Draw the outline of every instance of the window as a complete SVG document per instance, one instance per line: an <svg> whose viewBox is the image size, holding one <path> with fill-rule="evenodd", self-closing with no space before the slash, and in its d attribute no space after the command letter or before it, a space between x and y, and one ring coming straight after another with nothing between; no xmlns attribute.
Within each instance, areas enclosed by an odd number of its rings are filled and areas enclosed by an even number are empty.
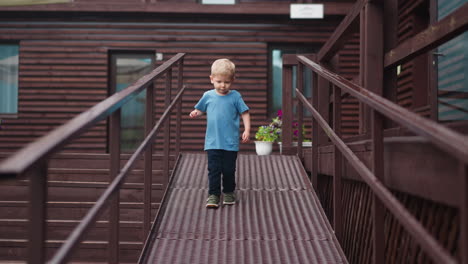
<svg viewBox="0 0 468 264"><path fill-rule="evenodd" d="M151 72L154 68L154 53L127 53L118 52L111 54L111 63L110 94L118 92L129 86L143 76ZM144 120L146 97L146 93L144 89L139 95L124 105L121 110L121 152L130 152L136 149L144 138Z"/></svg>
<svg viewBox="0 0 468 264"><path fill-rule="evenodd" d="M0 115L5 116L12 115L16 115L18 112L18 62L19 46L16 44L0 44Z"/></svg>
<svg viewBox="0 0 468 264"><path fill-rule="evenodd" d="M466 32L442 45L437 49L437 68L438 106L438 121L447 121L468 120L468 43L468 32ZM468 3L468 0L448 0L440 1L437 1L437 15L439 20L450 14L465 3Z"/></svg>
<svg viewBox="0 0 468 264"><path fill-rule="evenodd" d="M278 110L282 108L282 58L283 54L302 54L313 53L315 49L306 47L302 48L300 47L272 46L269 53L270 59L270 82L269 87L269 116L276 116ZM304 77L304 83L305 87L311 87L312 77L312 70L305 68ZM293 67L293 71L292 82L296 84L296 80L297 72L296 74L297 67ZM304 95L309 98L311 97L311 90L307 88L304 92ZM295 95L295 91L293 91L293 96ZM308 111L304 112L308 115Z"/></svg>

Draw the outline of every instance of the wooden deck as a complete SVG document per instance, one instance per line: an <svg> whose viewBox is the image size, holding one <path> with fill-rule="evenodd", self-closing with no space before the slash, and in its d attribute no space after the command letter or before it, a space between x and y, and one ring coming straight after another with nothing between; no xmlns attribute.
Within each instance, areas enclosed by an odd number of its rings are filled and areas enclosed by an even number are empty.
<svg viewBox="0 0 468 264"><path fill-rule="evenodd" d="M174 173L155 226L144 258L146 263L348 263L328 221L299 159L295 156L272 155L268 156L246 155L239 155L237 171L237 204L233 206L221 206L217 209L205 209L205 201L207 194L207 163L205 154L182 154Z"/></svg>

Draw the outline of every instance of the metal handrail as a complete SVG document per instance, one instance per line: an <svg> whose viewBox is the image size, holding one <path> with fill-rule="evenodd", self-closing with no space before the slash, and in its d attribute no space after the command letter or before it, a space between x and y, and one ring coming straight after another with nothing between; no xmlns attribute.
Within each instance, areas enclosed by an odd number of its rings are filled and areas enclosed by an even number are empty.
<svg viewBox="0 0 468 264"><path fill-rule="evenodd" d="M169 107L165 111L157 123L136 150L131 156L115 179L111 182L109 186L99 198L96 202L94 206L90 209L86 215L73 231L67 240L52 259L49 263L64 263L74 247L79 243L80 239L98 216L100 212L105 209L106 202L111 199L113 194L118 190L123 183L123 181L132 169L138 158L155 139L157 133L165 122L176 105L181 99L186 87L184 86L178 93Z"/></svg>
<svg viewBox="0 0 468 264"><path fill-rule="evenodd" d="M308 67L318 75L331 83L336 87L341 89L353 96L376 111L407 128L416 134L426 138L435 145L449 154L455 157L464 164L468 164L468 141L466 136L443 126L431 120L422 117L336 74L316 63L310 59L298 54L297 59L301 66ZM366 165L361 161L328 124L302 93L301 89L296 89L296 94L300 101L312 114L316 122L324 131L336 147L348 161L351 165L367 184L373 192L402 225L430 256L439 263L457 263L456 259L446 250L439 243L423 226L395 197ZM337 88L333 93L340 92Z"/></svg>
<svg viewBox="0 0 468 264"><path fill-rule="evenodd" d="M301 69L306 66L314 70L313 87L325 87L327 81L333 84L333 123L336 133L325 123L320 124L334 144L333 212L336 236L341 236L342 223L341 216L342 207L341 198L343 155L347 159L370 187L373 192L373 223L374 227L373 240L373 263L383 263L385 250L384 237L384 211L386 206L431 257L441 263L452 263L457 262L396 199L381 182L384 173L383 126L384 116L405 127L416 134L428 139L431 143L458 160L458 177L462 189L459 199L460 223L459 250L462 263L468 263L468 194L467 190L468 174L468 137L408 110L391 101L396 99L396 77L394 67L427 52L463 33L468 29L468 3L464 4L443 19L433 23L428 27L402 43L397 43L398 9L396 1L378 1L358 0L353 7L318 53L315 59L311 60L303 56L298 56L297 83L301 81ZM364 133L371 132L373 150L371 160L373 173L350 151L340 138L341 134L341 96L343 92L353 96L366 106L362 108L363 121L360 126ZM352 33L360 33L360 67L362 71L360 82L368 86L368 90L326 69L322 65L333 67L332 60L350 39L354 37ZM318 147L324 136L318 132L320 113L327 115L327 101L318 103L329 93L319 93L317 89L313 89L312 106L319 109L318 116L313 119L312 178L313 185L317 186L318 164ZM307 104L303 97L298 105L299 119L302 115L302 103ZM385 95L390 101L378 95L385 90L390 93ZM287 118L292 119L291 108L290 111L284 114ZM289 98L291 92L283 90L283 101L285 93ZM372 76L370 71L383 67ZM368 126L369 117L372 117L371 127ZM285 68L284 73L289 73L290 69ZM292 87L286 82L286 89ZM318 75L322 77L319 84ZM312 61L320 61L320 65ZM289 135L284 136L289 140Z"/></svg>
<svg viewBox="0 0 468 264"><path fill-rule="evenodd" d="M441 125L433 121L422 117L354 83L328 70L304 56L298 55L298 61L299 61L338 87L341 88L362 102L394 121L406 127L413 132L426 138L443 150L459 159L465 163L468 163L468 137L455 131Z"/></svg>
<svg viewBox="0 0 468 264"><path fill-rule="evenodd" d="M340 138L317 111L300 91L296 88L296 94L300 100L311 113L318 123L326 133L331 140L349 162L350 164L369 186L372 190L392 213L402 225L422 247L425 251L435 259L439 263L456 263L456 261L426 230L418 221L394 196L385 186L346 144Z"/></svg>
<svg viewBox="0 0 468 264"><path fill-rule="evenodd" d="M87 110L63 125L55 129L36 141L23 148L5 160L0 165L0 175L7 177L13 175L17 176L22 174L32 167L38 162L49 156L57 150L62 147L81 134L87 129L107 117L112 113L123 106L127 102L138 95L142 90L156 78L163 74L174 64L184 57L186 53L179 53L148 74L144 76L132 85L121 91L116 93Z"/></svg>
<svg viewBox="0 0 468 264"><path fill-rule="evenodd" d="M50 263L65 263L84 234L106 206L110 206L113 217L109 220L110 228L118 228L119 216L118 192L125 178L133 168L138 157L145 151L145 159L151 156L151 146L155 139L157 133L165 123L173 110L177 106L177 117L176 132L180 134L181 99L186 87L182 87L182 78L184 53L179 53L125 89L107 98L41 138L22 149L0 163L0 179L8 177L22 177L26 175L30 177L30 220L28 263L45 263L45 241L47 190L47 162L50 156L98 122L110 116L112 125L112 120L120 119L120 108L146 88L150 95L154 95L152 83L160 76L166 74L166 109L156 124L152 126L152 118L146 118L145 124L147 133L146 137L121 170L119 165L120 161L120 148L110 154L111 168L111 177L115 175L108 187L100 197L53 257ZM172 74L172 69L178 62L178 93L170 104L170 93ZM118 243L118 235L111 234L109 244L109 254L110 262L118 262L118 251L115 247ZM147 181L146 177L152 177L146 171L151 171L151 162L145 162L145 193L151 193L151 178ZM153 117L152 109L153 99L147 97L150 107L147 103L147 116ZM169 141L164 144L165 154L164 161L168 164ZM180 142L176 138L176 151ZM119 144L119 142L112 142L111 147ZM144 210L152 208L145 204ZM112 198L118 203L109 203ZM118 169L114 168L116 159ZM151 215L145 212L145 218ZM143 220L149 223L150 219ZM145 196L145 203L148 202Z"/></svg>

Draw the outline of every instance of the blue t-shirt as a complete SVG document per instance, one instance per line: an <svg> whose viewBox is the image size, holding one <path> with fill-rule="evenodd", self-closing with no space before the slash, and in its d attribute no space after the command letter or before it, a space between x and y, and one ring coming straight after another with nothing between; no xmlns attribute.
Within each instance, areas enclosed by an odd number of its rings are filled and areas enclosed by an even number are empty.
<svg viewBox="0 0 468 264"><path fill-rule="evenodd" d="M241 94L234 90L223 96L217 94L215 90L206 91L194 108L207 113L207 125L204 150L213 149L220 149L232 151L238 151L240 138L239 135L239 128L240 122L239 118L241 114L249 109L243 100Z"/></svg>

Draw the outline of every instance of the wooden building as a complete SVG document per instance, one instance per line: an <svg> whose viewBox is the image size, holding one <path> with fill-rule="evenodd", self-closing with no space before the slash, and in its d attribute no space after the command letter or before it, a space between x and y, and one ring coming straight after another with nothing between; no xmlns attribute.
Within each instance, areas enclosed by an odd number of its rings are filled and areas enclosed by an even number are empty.
<svg viewBox="0 0 468 264"><path fill-rule="evenodd" d="M210 65L217 58L226 57L231 59L237 64L237 79L234 89L240 90L251 109L254 127L265 124L280 107L281 90L271 91L281 83L281 76L276 76L273 84L273 64L281 63L281 58L272 54L314 52L325 42L351 6L351 1L336 1L325 5L325 19L306 20L289 18L289 1L274 2L242 1L234 5L206 5L192 1L177 2L171 1L96 1L76 0L72 3L21 7L2 7L1 38L2 45L14 48L18 57L18 90L17 103L17 108L7 115L1 115L2 125L0 132L0 151L9 152L20 148L98 102L114 92L116 87L124 87L132 81L117 78L129 78L115 72L125 71L124 67L129 67L133 70L143 67L142 73L181 51L186 53L185 84L190 86L183 108L188 114L203 92L211 88L209 83ZM67 151L107 153L106 123L104 122L67 147ZM186 120L183 129L183 150L201 151L204 136L202 120ZM117 60L136 65L118 66ZM137 104L130 112L139 112ZM141 119L141 113L129 119ZM244 150L253 148L245 145ZM134 127L139 124L125 124ZM135 132L138 139L138 127Z"/></svg>
<svg viewBox="0 0 468 264"><path fill-rule="evenodd" d="M180 142L175 133L157 139L152 157L151 217L155 215L167 185L166 173L178 160L163 149L166 141L182 143L180 151L197 152L203 150L204 120L189 119L188 114L204 91L212 88L208 78L211 63L220 57L232 59L238 68L234 89L239 90L251 109L253 136L258 126L268 124L281 107L290 115L288 121L300 119L299 113L292 114L301 100L292 98L292 91L301 85L299 67L312 66L304 62L308 57L319 63L314 73L303 79L319 89L314 105L329 125L342 136L347 145L378 178L432 235L452 257L466 263L468 258L468 230L465 222L468 218L465 151L447 153L447 140L427 139L403 124L374 116L358 96L338 89L339 77L380 96L431 122L427 134L456 135L453 142L458 142L468 133L467 42L467 0L432 0L382 1L346 0L324 1L324 17L320 19L290 19L290 5L319 1L245 0L218 1L225 4L214 4L208 0L163 1L159 0L75 0L70 3L60 4L0 7L0 158L6 157L129 85L178 53L185 53L183 71L175 68L174 75L182 75L187 88L182 103L182 122ZM338 144L329 139L330 133L311 126L312 114L304 116L308 137L313 137L313 148L299 152L330 222L342 221L336 234L350 263L430 263L429 256L400 223L395 215L382 209L380 218L373 214L376 199L375 191L351 162L337 163ZM64 147L62 151L48 158L49 230L48 254L52 253L111 181L111 121L104 120ZM0 184L0 260L21 260L25 258L28 181L21 180ZM144 207L144 162L140 162L121 189L121 260L134 262L141 249L147 227L140 209ZM145 94L141 93L122 109L121 130L122 163L130 158L126 152L134 150L143 139ZM109 220L107 214L93 227L95 232L86 239L95 243L83 243L75 260L105 261L105 257L92 259L106 250L106 230ZM155 81L154 116L160 118L167 104L168 86L174 96L179 84L175 78ZM374 227L378 217L381 230L380 239L385 241L384 249L378 249ZM343 209L337 220L335 197L341 197ZM287 145L290 139L284 139L284 154L295 154L296 150ZM340 196L336 196L335 180L343 175ZM241 153L253 153L253 143L241 146ZM313 101L312 91L305 90L305 96ZM422 120L414 119L417 130ZM428 143L434 140L442 150ZM383 136L379 144L375 134ZM166 158L170 165L160 164ZM307 54L302 59L294 54ZM447 16L453 23L445 22Z"/></svg>
<svg viewBox="0 0 468 264"><path fill-rule="evenodd" d="M351 1L333 1L325 5L325 17L321 19L289 19L290 1L238 1L233 5L204 4L200 1L79 0L70 3L22 6L0 6L0 50L6 69L2 67L0 147L1 158L5 157L34 141L137 79L181 51L187 54L184 59L184 84L189 87L184 96L183 104L182 151L203 151L205 121L188 119L188 114L205 90L213 89L209 81L210 65L216 59L225 57L234 61L237 67L235 89L240 91L251 109L253 129L268 122L281 106L281 70L275 72L276 76L272 77L273 65L281 64L281 53L316 53L353 5ZM67 154L55 155L49 167L49 193L50 239L64 239L76 223L104 189L108 178L109 143L108 122L103 121L63 148ZM26 253L26 227L23 219L27 219L27 182L2 185L8 194L1 198L1 260L22 260ZM124 260L133 260L138 256L142 241L142 172L135 172L122 191L121 200L127 206L122 210L123 232L129 233L123 239ZM122 124L131 134L122 145L124 152L135 147L136 142L141 141L143 125L142 120L142 94L123 114ZM153 216L164 192L161 164L155 162ZM100 242L85 245L79 258L88 260L105 250ZM156 85L155 113L157 118L164 109L164 90L157 87L163 87L164 81ZM91 240L106 240L105 217L96 227ZM253 143L242 146L242 151L253 152ZM356 44L346 52L351 56L355 54ZM58 243L49 243L48 248L55 249ZM160 160L162 155L156 154L154 160ZM5 94L5 87L14 92ZM158 138L156 149L163 140ZM74 193L73 198L67 197L67 193ZM3 81L11 83L8 87Z"/></svg>

